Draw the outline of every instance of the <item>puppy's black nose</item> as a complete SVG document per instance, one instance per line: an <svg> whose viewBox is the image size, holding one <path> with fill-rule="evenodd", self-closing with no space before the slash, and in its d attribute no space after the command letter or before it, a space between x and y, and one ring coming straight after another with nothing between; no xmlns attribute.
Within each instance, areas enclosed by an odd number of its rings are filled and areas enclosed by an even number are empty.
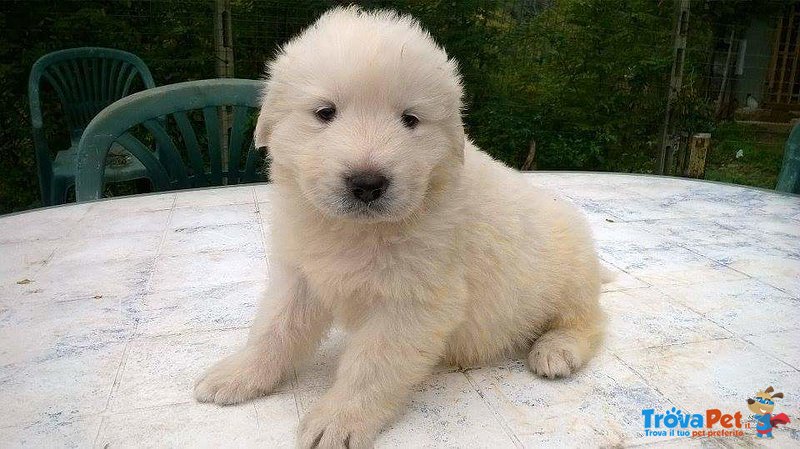
<svg viewBox="0 0 800 449"><path fill-rule="evenodd" d="M388 186L389 182L388 178L377 172L363 172L351 175L345 178L345 182L355 198L366 203L373 201L382 196Z"/></svg>

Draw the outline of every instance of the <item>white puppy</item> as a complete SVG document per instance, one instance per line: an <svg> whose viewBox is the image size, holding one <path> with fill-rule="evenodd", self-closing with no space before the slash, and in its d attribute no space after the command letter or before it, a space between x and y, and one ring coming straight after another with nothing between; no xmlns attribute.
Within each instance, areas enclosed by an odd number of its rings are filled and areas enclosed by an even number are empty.
<svg viewBox="0 0 800 449"><path fill-rule="evenodd" d="M333 10L288 44L269 66L269 78L256 132L257 143L267 145L272 155L271 175L274 182L273 264L279 267L244 348L215 365L198 381L194 394L199 401L232 404L269 393L295 366L310 356L333 323L349 332L334 384L302 421L299 431L298 447L369 447L378 433L402 407L410 392L440 362L472 367L525 349L532 372L548 377L567 376L586 362L602 329L602 314L598 304L602 273L587 223L573 205L530 185L522 175L487 156L465 138L461 117L462 88L456 64L413 19L390 12L366 12L348 8Z"/></svg>

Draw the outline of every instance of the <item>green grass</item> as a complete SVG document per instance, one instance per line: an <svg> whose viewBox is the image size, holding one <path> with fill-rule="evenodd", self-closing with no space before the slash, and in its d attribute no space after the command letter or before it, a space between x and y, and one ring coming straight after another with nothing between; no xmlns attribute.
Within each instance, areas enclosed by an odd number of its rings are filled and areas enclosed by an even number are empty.
<svg viewBox="0 0 800 449"><path fill-rule="evenodd" d="M779 128L769 128L759 125L730 122L719 125L712 135L712 146L706 168L705 179L724 182L774 189L782 162L784 144L789 132L788 125L786 130ZM736 155L740 150L744 153L738 159Z"/></svg>

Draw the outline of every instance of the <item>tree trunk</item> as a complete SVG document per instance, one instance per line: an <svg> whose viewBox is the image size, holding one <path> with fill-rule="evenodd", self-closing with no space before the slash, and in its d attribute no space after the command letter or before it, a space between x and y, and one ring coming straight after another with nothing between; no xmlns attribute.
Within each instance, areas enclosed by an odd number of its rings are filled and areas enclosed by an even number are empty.
<svg viewBox="0 0 800 449"><path fill-rule="evenodd" d="M731 30L728 49L725 62L722 81L715 108L715 118L720 120L723 110L724 100L726 95L726 91L728 86L730 67L734 45L735 30Z"/></svg>
<svg viewBox="0 0 800 449"><path fill-rule="evenodd" d="M687 40L689 12L690 4L689 0L680 0L677 11L678 15L675 23L673 53L673 61L670 78L670 82L660 144L660 150L657 169L659 174L665 174L667 154L672 150L669 146L673 126L672 122L673 104L682 87L683 69L685 57Z"/></svg>
<svg viewBox="0 0 800 449"><path fill-rule="evenodd" d="M535 170L536 168L535 158L536 148L536 141L532 139L529 146L529 151L527 155L526 159L522 165L521 170L526 171Z"/></svg>

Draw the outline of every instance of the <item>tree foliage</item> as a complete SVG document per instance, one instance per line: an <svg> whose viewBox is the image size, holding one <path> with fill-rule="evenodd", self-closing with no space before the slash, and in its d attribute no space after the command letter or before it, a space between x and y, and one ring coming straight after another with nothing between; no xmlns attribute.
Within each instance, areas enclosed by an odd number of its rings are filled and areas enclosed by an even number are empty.
<svg viewBox="0 0 800 449"><path fill-rule="evenodd" d="M459 63L466 87L465 121L470 137L487 152L515 167L522 163L532 140L536 141L538 169L609 170L647 172L652 168L663 118L672 59L673 1L644 0L449 0L382 0L359 2L369 8L391 8L415 15ZM158 85L214 76L213 0L66 0L58 1L3 1L0 18L5 37L0 43L0 92L4 106L0 122L0 213L38 205L38 192L27 108L27 75L36 58L54 50L80 46L107 46L131 51L146 60ZM267 1L257 0L231 0L236 77L260 78L264 62L273 56L277 48L337 2L328 0ZM706 132L710 126L708 100L701 95L705 52L688 53L683 93L676 103L679 127ZM690 37L693 47L707 48L715 32L709 23L753 8L752 2L707 2L696 2ZM55 149L66 141L56 103L52 102L45 115L51 147Z"/></svg>

